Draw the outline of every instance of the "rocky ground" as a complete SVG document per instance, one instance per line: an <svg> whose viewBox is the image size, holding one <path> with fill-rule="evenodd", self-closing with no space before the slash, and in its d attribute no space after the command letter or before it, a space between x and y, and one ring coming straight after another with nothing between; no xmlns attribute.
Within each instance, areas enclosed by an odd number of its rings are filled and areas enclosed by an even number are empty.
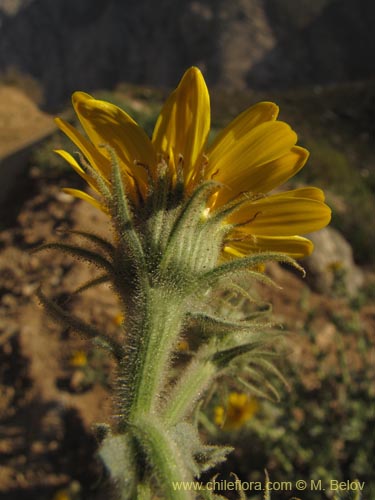
<svg viewBox="0 0 375 500"><path fill-rule="evenodd" d="M14 224L1 234L0 267L1 271L0 344L1 403L0 414L0 498L52 498L53 491L76 479L84 488L96 481L100 472L92 457L96 446L90 427L95 422L109 421L111 404L109 388L110 362L95 351L86 341L56 325L48 319L35 298L35 293L40 284L48 295L65 304L67 293L89 279L92 271L66 257L52 253L31 254L30 250L47 239L59 240L64 237L55 231L60 227L90 227L106 223L97 219L98 215L60 192L58 186L42 183L40 192L27 201ZM70 309L83 309L86 317L99 326L110 330L115 328L116 302L105 287L99 293L86 293L84 298L78 298L66 305Z"/></svg>

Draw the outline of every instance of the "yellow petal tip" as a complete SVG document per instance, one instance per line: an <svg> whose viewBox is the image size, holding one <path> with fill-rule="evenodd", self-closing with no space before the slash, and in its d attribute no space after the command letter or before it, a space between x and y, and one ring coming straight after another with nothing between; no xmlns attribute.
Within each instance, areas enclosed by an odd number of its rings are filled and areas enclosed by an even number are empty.
<svg viewBox="0 0 375 500"><path fill-rule="evenodd" d="M91 100L95 100L93 96L82 91L75 91L72 95L72 99L73 105L81 101Z"/></svg>

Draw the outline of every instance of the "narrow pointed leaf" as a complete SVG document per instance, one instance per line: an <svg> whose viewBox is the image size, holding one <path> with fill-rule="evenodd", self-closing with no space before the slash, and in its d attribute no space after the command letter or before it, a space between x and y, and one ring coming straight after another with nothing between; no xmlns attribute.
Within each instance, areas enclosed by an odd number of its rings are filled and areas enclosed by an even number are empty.
<svg viewBox="0 0 375 500"><path fill-rule="evenodd" d="M238 380L241 384L253 394L256 396L272 401L274 401L267 392L263 391L254 385L243 379L244 378L239 377Z"/></svg>
<svg viewBox="0 0 375 500"><path fill-rule="evenodd" d="M85 232L86 231L72 230L62 230L58 232L61 232L80 236L90 241L99 247L104 251L108 253L111 256L113 256L115 249L113 245L107 240L93 233Z"/></svg>
<svg viewBox="0 0 375 500"><path fill-rule="evenodd" d="M127 197L125 192L120 169L115 153L109 148L107 148L112 158L112 163L113 205L112 207L113 217L119 236L125 246L129 246L135 259L143 264L143 269L145 269L145 259L142 244L136 231L133 224L131 211Z"/></svg>
<svg viewBox="0 0 375 500"><path fill-rule="evenodd" d="M258 347L264 343L259 342L257 343L248 343L237 346L218 352L212 357L212 361L218 364L218 366L222 367L228 364L237 357L242 356L254 350Z"/></svg>
<svg viewBox="0 0 375 500"><path fill-rule="evenodd" d="M206 273L199 279L199 288L212 286L215 283L222 278L230 275L238 270L254 268L262 264L272 261L283 262L288 263L302 272L305 273L302 267L292 258L282 253L273 253L266 252L257 254L242 258L233 260L220 265Z"/></svg>
<svg viewBox="0 0 375 500"><path fill-rule="evenodd" d="M204 183L193 192L186 202L184 207L183 207L180 215L177 219L171 232L170 238L170 242L174 241L178 236L180 228L185 225L187 219L188 220L194 218L196 219L196 213L205 203L209 195L214 189L218 187L218 183L213 181L209 181Z"/></svg>
<svg viewBox="0 0 375 500"><path fill-rule="evenodd" d="M105 274L84 284L78 288L72 293L74 294L78 294L83 292L98 285L109 282L110 280L107 274Z"/></svg>
<svg viewBox="0 0 375 500"><path fill-rule="evenodd" d="M252 320L257 318L264 312L262 311L258 312L248 315L242 320L237 321L229 320L224 317L209 314L202 312L190 313L189 316L192 319L196 321L209 329L214 329L215 332L222 331L226 332L232 330L247 330L255 326Z"/></svg>
<svg viewBox="0 0 375 500"><path fill-rule="evenodd" d="M76 316L66 311L55 302L45 296L40 287L36 293L41 304L49 315L57 321L57 322L62 324L81 334L85 339L97 339L108 346L115 357L120 360L123 355L122 348L113 340L100 332L97 328L87 323Z"/></svg>
<svg viewBox="0 0 375 500"><path fill-rule="evenodd" d="M111 274L115 273L114 272L112 265L108 260L101 255L93 251L88 250L78 246L61 243L49 243L41 245L37 248L32 250L32 253L36 253L43 250L59 250L63 252L96 265L107 270Z"/></svg>

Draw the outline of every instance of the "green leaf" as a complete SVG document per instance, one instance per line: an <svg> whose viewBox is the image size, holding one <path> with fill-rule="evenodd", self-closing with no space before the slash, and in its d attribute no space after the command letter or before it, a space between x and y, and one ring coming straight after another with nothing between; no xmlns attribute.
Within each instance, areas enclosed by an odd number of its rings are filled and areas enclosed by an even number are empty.
<svg viewBox="0 0 375 500"><path fill-rule="evenodd" d="M160 265L160 272L168 272L176 256L183 252L188 250L189 255L194 253L193 245L189 248L188 242L195 242L199 237L203 237L201 231L204 224L202 220L203 211L206 206L207 199L214 189L217 189L218 184L210 181L204 183L193 192L191 196L186 201L172 227Z"/></svg>
<svg viewBox="0 0 375 500"><path fill-rule="evenodd" d="M108 348L119 361L123 356L123 350L121 346L117 344L114 340L99 331L98 329L82 320L74 315L66 311L53 301L49 299L45 296L40 287L36 293L41 304L45 309L47 313L59 323L76 331L88 339L96 339Z"/></svg>
<svg viewBox="0 0 375 500"><path fill-rule="evenodd" d="M201 215L201 208L206 205L206 200L213 190L219 186L219 184L211 180L200 185L187 200L175 222L170 235L168 245L172 245L175 241L179 239L179 233L184 230L186 224L191 225L192 220L197 219L197 211L198 213L198 220Z"/></svg>
<svg viewBox="0 0 375 500"><path fill-rule="evenodd" d="M227 333L236 330L234 331L249 330L257 325L253 321L266 313L262 311L257 311L252 314L247 315L243 320L234 321L236 320L229 320L225 317L206 313L202 312L197 312L188 314L188 317L209 330L212 330L215 334L220 333Z"/></svg>
<svg viewBox="0 0 375 500"><path fill-rule="evenodd" d="M212 361L216 363L220 367L224 367L236 358L243 355L247 354L252 351L253 351L258 347L264 345L264 342L254 342L252 343L248 343L240 345L224 350L220 351L216 353L212 356Z"/></svg>
<svg viewBox="0 0 375 500"><path fill-rule="evenodd" d="M111 208L112 216L119 238L123 247L130 250L132 257L137 264L139 269L147 270L147 266L142 243L133 224L133 217L124 187L122 179L121 170L115 153L108 145L106 148L111 156L112 164L112 187L113 191Z"/></svg>
<svg viewBox="0 0 375 500"><path fill-rule="evenodd" d="M107 274L100 276L97 278L89 281L78 288L73 292L74 295L77 294L81 293L89 289L99 285L105 283L109 282L110 280Z"/></svg>
<svg viewBox="0 0 375 500"><path fill-rule="evenodd" d="M78 246L62 243L52 242L54 243L50 243L44 244L35 249L33 249L31 253L36 253L45 250L59 250L65 253L86 261L97 266L106 269L110 274L114 274L114 270L112 264L104 257L98 253Z"/></svg>
<svg viewBox="0 0 375 500"><path fill-rule="evenodd" d="M109 241L93 233L83 231L75 230L59 230L58 232L70 234L80 236L90 241L99 247L104 251L110 256L113 257L115 248Z"/></svg>
<svg viewBox="0 0 375 500"><path fill-rule="evenodd" d="M289 389L290 385L280 370L272 363L263 357L256 360L256 363L264 369L273 374L280 380L281 380L284 385Z"/></svg>
<svg viewBox="0 0 375 500"><path fill-rule="evenodd" d="M250 269L266 263L270 261L284 262L290 264L305 274L303 268L292 258L285 254L277 252L265 252L263 253L255 254L248 257L234 259L218 266L204 274L198 279L195 285L198 290L205 288L209 288L223 278L227 277L236 272L247 268L251 273Z"/></svg>
<svg viewBox="0 0 375 500"><path fill-rule="evenodd" d="M100 457L107 469L120 495L120 500L130 500L134 498L138 480L137 475L137 465L135 461L137 454L135 450L136 444L129 434L109 435L109 436L104 439L98 453Z"/></svg>
<svg viewBox="0 0 375 500"><path fill-rule="evenodd" d="M106 179L94 168L88 163L81 153L78 153L80 160L82 166L94 180L97 188L104 200L106 205L109 206L111 201L111 194L110 189L106 182Z"/></svg>
<svg viewBox="0 0 375 500"><path fill-rule="evenodd" d="M238 382L242 385L250 392L254 395L259 397L262 398L273 401L277 401L280 399L277 394L276 399L271 398L269 393L260 389L258 385L257 386L247 381L240 377L237 378Z"/></svg>
<svg viewBox="0 0 375 500"><path fill-rule="evenodd" d="M184 450L184 458L186 465L195 477L199 477L204 472L212 468L218 464L226 460L228 453L234 451L232 447L216 445L207 445L203 443L196 428L191 424L187 422L182 422L175 426L171 432L179 448Z"/></svg>
<svg viewBox="0 0 375 500"><path fill-rule="evenodd" d="M233 200L228 202L225 204L219 207L214 211L210 217L210 220L216 224L222 221L227 218L241 208L244 204L259 198L259 195L253 195L252 193L248 193L244 192ZM226 224L229 228L230 231L236 225L230 225Z"/></svg>

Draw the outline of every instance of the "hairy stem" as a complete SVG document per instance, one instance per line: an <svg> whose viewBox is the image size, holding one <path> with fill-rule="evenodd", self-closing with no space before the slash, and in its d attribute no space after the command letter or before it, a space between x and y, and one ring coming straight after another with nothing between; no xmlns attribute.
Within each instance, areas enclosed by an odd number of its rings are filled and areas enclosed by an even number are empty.
<svg viewBox="0 0 375 500"><path fill-rule="evenodd" d="M136 422L141 415L145 415L155 410L167 378L171 355L181 330L184 316L184 311L181 298L175 293L161 286L154 288L150 287L145 293L141 311L135 314L136 319L133 329L133 335L138 335L138 344L137 361L134 367L132 390L133 394L129 418L130 422Z"/></svg>

